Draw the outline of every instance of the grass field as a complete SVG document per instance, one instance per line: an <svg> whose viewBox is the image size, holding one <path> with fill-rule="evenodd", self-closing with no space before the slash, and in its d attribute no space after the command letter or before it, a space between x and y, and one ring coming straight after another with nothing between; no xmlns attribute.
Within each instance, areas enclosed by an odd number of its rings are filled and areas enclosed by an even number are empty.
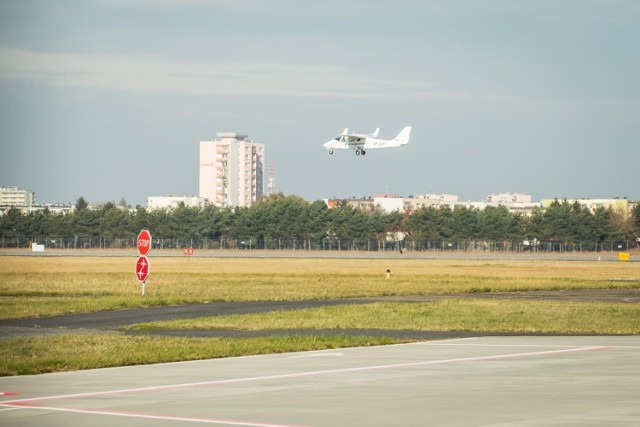
<svg viewBox="0 0 640 427"><path fill-rule="evenodd" d="M196 302L330 299L435 294L451 294L466 297L428 303L378 303L260 314L199 319L160 325L140 325L133 328L237 329L254 330L287 329L395 329L575 333L640 334L640 307L636 304L616 304L514 300L500 301L468 298L479 292L629 288L640 289L640 263L605 262L420 260L416 259L312 259L254 258L240 259L151 257L152 272L143 297L135 275L135 257L0 257L0 319L7 319ZM163 338L151 336L127 336L117 332L93 334L69 334L28 338L0 339L0 376L254 354L384 344L404 341L392 338L340 335L321 337L292 335L279 337L230 339L210 338ZM386 269L391 269L391 277L387 279Z"/></svg>
<svg viewBox="0 0 640 427"><path fill-rule="evenodd" d="M143 298L135 274L135 257L0 257L0 319L5 319L197 302L298 300L410 295L547 290L628 288L640 287L640 263L601 262L515 261L404 260L302 259L259 259L175 258L151 257L151 273ZM386 269L391 269L391 278L386 277Z"/></svg>
<svg viewBox="0 0 640 427"><path fill-rule="evenodd" d="M289 336L234 339L228 338L194 338L139 336L126 336L116 333L106 333L93 335L73 334L0 340L0 376L26 375L87 369L160 363L288 352L330 349L334 348L394 344L407 341L383 337L347 337L339 335L326 337L306 336Z"/></svg>
<svg viewBox="0 0 640 427"><path fill-rule="evenodd" d="M301 310L242 315L220 316L164 322L156 322L134 325L131 330L262 330L335 329L339 330L354 329L414 330L421 331L457 331L533 333L614 334L640 334L640 306L636 304L511 300L470 299L464 298L422 303L381 302L365 305L351 305L331 306Z"/></svg>

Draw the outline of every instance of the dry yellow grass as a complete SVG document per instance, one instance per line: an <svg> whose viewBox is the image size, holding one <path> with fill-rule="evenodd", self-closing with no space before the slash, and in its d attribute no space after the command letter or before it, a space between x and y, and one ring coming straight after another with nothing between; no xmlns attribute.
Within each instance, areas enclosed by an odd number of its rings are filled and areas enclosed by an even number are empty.
<svg viewBox="0 0 640 427"><path fill-rule="evenodd" d="M151 257L151 273L144 298L140 294L140 286L135 277L135 257L19 257L0 257L0 318L12 318L86 311L110 310L122 308L209 301L288 300L346 298L398 295L443 294L565 289L627 288L640 286L640 264L616 262L552 261L480 261L401 259L203 258ZM391 279L386 277L386 269L391 269Z"/></svg>
<svg viewBox="0 0 640 427"><path fill-rule="evenodd" d="M391 269L394 276L403 276L445 274L454 276L477 275L496 277L510 276L516 278L525 278L534 275L539 278L562 277L570 277L576 279L619 279L640 280L640 263L618 262L513 260L453 260L431 259L333 259L305 258L207 258L155 257L151 256L152 273L213 273L244 274L250 273L263 274L276 273L373 274L382 275L386 269ZM129 257L42 257L22 256L0 257L0 273L102 273L128 273L134 277L136 255Z"/></svg>

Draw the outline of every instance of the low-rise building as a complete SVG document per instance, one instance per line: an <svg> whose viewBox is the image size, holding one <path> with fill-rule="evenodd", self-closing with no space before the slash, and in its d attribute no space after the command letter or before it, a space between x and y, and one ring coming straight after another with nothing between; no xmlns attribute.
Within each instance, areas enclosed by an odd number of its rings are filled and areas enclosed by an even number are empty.
<svg viewBox="0 0 640 427"><path fill-rule="evenodd" d="M411 212L417 209L428 207L432 207L437 208L443 206L448 206L452 207L458 203L458 195L442 194L426 194L424 195L411 196L403 199L403 212Z"/></svg>
<svg viewBox="0 0 640 427"><path fill-rule="evenodd" d="M171 210L176 208L183 204L186 207L191 207L204 208L205 206L206 199L202 197L192 196L151 196L147 198L147 209L148 211L160 209L165 210Z"/></svg>
<svg viewBox="0 0 640 427"><path fill-rule="evenodd" d="M373 199L369 198L326 199L327 206L331 208L343 203L361 208L368 211L375 209L379 209L387 213L396 211L404 213L410 213L422 208L438 208L446 206L453 209L457 206L467 207L465 208L483 210L489 206L505 206L510 212L519 213L526 216L530 215L536 207L541 207L540 203L531 202L531 196L523 194L500 193L500 194L489 195L484 201L474 202L469 201L465 202L460 202L457 195L445 194L429 194L405 197L394 195L377 195Z"/></svg>
<svg viewBox="0 0 640 427"><path fill-rule="evenodd" d="M328 208L335 208L341 205L348 205L362 210L368 212L374 211L374 201L371 197L361 198L352 197L347 199L335 198L323 199Z"/></svg>
<svg viewBox="0 0 640 427"><path fill-rule="evenodd" d="M356 207L365 211L371 211L378 209L388 213L396 211L406 213L414 212L414 210L426 207L438 207L446 205L452 206L456 204L458 200L458 196L445 194L428 194L424 195L404 197L396 195L377 195L373 197L355 198L356 197L340 199L338 198L326 199L324 200L329 208L337 207L341 204L345 204Z"/></svg>
<svg viewBox="0 0 640 427"><path fill-rule="evenodd" d="M396 211L401 212L405 212L404 198L399 196L391 195L376 195L373 200L374 200L374 207L380 209L388 213Z"/></svg>
<svg viewBox="0 0 640 427"><path fill-rule="evenodd" d="M622 215L626 218L631 215L636 203L627 201L627 198L617 198L605 199L592 199L588 198L578 199L543 199L541 202L542 207L547 208L556 200L561 203L567 202L567 203L572 204L576 202L583 206L587 207L591 212L595 212L597 209L602 208L609 209Z"/></svg>
<svg viewBox="0 0 640 427"><path fill-rule="evenodd" d="M30 190L22 190L15 187L9 186L4 187L0 187L0 206L7 207L29 207L35 205L35 193Z"/></svg>
<svg viewBox="0 0 640 427"><path fill-rule="evenodd" d="M520 193L512 193L514 194L508 193L501 193L488 195L486 198L486 202L490 204L494 204L507 205L519 203L531 203L532 199L531 195Z"/></svg>

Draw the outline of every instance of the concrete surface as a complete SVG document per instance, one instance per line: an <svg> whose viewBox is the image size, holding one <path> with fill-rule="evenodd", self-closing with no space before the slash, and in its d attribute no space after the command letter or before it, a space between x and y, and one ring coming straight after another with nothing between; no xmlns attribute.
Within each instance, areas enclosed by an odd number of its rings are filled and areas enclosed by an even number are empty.
<svg viewBox="0 0 640 427"><path fill-rule="evenodd" d="M455 426L482 425L536 426L601 425L640 426L640 336L576 337L546 337L488 337L426 342L382 347L354 348L95 370L28 376L0 378L0 426L112 426L117 423L128 426L184 426L196 424L247 426L410 426L443 425Z"/></svg>

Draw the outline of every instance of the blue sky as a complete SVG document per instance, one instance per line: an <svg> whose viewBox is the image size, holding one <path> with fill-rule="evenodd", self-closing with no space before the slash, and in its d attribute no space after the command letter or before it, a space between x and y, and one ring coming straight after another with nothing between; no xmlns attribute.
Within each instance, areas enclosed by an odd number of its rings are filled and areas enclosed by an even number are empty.
<svg viewBox="0 0 640 427"><path fill-rule="evenodd" d="M555 0L545 1L491 0L414 1L172 0L37 1L4 0L0 1L0 184L35 190L38 202L75 202L79 196L96 203L126 199L131 205L145 204L147 196L198 194L198 141L212 138L220 130L248 133L251 139L266 144L267 163L275 162L276 190L310 200L391 193L405 196L429 193L457 194L461 200L478 200L496 192L524 192L534 198L618 197L640 198L640 1ZM406 148L370 151L363 158L350 151L328 154L321 145L346 127L359 133L381 128L381 136L392 138L405 125L413 126L411 144Z"/></svg>

